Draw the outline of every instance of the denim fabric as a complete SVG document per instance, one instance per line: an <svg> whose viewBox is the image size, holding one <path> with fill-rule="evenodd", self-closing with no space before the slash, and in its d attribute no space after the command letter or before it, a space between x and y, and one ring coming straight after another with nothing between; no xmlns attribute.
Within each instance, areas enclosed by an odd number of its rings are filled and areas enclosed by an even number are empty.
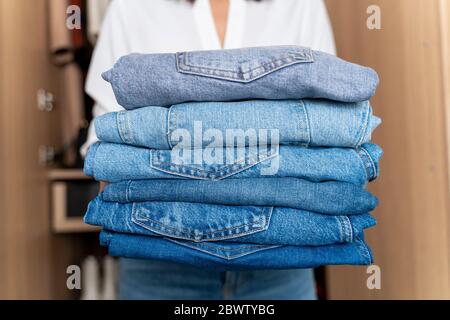
<svg viewBox="0 0 450 320"><path fill-rule="evenodd" d="M311 268L323 265L339 265L343 264L356 265L368 265L373 263L372 252L363 240L358 238L349 243L320 246L277 246L221 242L198 243L190 241L169 239L165 238L117 233L105 230L100 233L100 241L103 246L108 246L109 255L135 259L151 259L168 261L187 264L198 267L219 270L273 269Z"/></svg>
<svg viewBox="0 0 450 320"><path fill-rule="evenodd" d="M365 213L374 210L377 205L377 199L358 185L342 182L310 182L306 180L294 178L256 178L252 179L226 179L218 181L178 180L133 180L110 184L105 189L102 195L104 201L120 202L163 201L170 201L231 205L270 206L288 207L328 214L344 215Z"/></svg>
<svg viewBox="0 0 450 320"><path fill-rule="evenodd" d="M119 275L119 298L129 300L173 300L177 299L188 300L216 300L229 299L233 300L250 299L266 300L270 299L295 300L313 300L317 299L313 270L309 269L277 270L260 270L230 271L224 272L200 268L165 261L128 259L122 258L120 262Z"/></svg>
<svg viewBox="0 0 450 320"><path fill-rule="evenodd" d="M126 110L146 106L166 106L189 101L230 101L254 99L268 99L272 100L285 99L320 98L346 102L355 102L369 100L374 93L378 84L378 76L374 70L345 61L332 55L298 46L272 46L224 50L184 52L173 54L130 54L119 59L113 68L103 74L103 78L111 84L117 100Z"/></svg>
<svg viewBox="0 0 450 320"><path fill-rule="evenodd" d="M239 147L258 144L263 139L269 140L275 134L279 144L295 144L304 146L337 147L356 147L370 141L372 131L380 124L380 119L373 115L369 102L346 103L324 100L254 100L235 102L194 102L175 105L169 108L159 107L146 107L135 110L109 113L95 119L96 136L102 141L127 144L157 149L170 149L174 146L189 148L196 147ZM237 139L230 139L236 135Z"/></svg>
<svg viewBox="0 0 450 320"><path fill-rule="evenodd" d="M214 150L223 156L216 164L208 161L198 164L194 161L180 162L174 155L173 150L159 150L135 147L127 145L99 142L90 146L85 162L84 170L85 174L101 181L116 182L126 180L155 179L186 179L219 180L226 178L290 177L295 177L315 181L340 181L358 184L363 184L376 178L378 174L378 163L382 153L381 149L377 146L372 144L365 144L360 148L356 149L348 148L305 148L297 146L281 146L277 148L259 149L248 147L231 149L232 155L228 157L228 150L217 150L213 148L195 150L184 149L184 153L194 153L190 160L195 160L197 153L205 159L209 149Z"/></svg>
<svg viewBox="0 0 450 320"><path fill-rule="evenodd" d="M86 223L99 226L117 232L185 240L206 244L217 241L272 245L293 245L298 246L307 245L314 246L353 241L362 235L364 229L374 226L376 222L370 214L350 215L329 215L282 207L231 206L178 202L139 202L123 204L112 202L105 202L99 196L90 203L84 219Z"/></svg>

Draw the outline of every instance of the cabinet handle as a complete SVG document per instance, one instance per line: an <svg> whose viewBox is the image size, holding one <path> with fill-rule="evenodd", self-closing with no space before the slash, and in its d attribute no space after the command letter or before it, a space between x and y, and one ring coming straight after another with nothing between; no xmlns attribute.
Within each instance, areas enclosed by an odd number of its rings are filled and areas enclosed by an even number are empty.
<svg viewBox="0 0 450 320"><path fill-rule="evenodd" d="M54 106L54 95L50 92L44 89L39 89L37 92L37 106L38 110L46 112L50 112L53 110Z"/></svg>

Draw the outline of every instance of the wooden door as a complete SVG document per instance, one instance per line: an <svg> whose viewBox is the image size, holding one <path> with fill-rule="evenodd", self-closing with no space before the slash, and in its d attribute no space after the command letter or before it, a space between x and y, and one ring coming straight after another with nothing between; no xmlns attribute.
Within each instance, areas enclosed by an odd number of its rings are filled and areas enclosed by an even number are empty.
<svg viewBox="0 0 450 320"><path fill-rule="evenodd" d="M380 206L374 213L379 222L377 227L368 232L367 239L375 254L375 263L381 267L381 290L369 290L366 285L366 267L327 267L328 292L331 299L359 298L364 299L413 299L450 298L450 232L448 143L449 77L450 16L449 12L450 0L328 0L327 5L334 29L339 57L373 67L380 75L381 83L373 103L375 113L384 121L376 131L374 141L383 147L385 154L381 162L381 177L368 188L380 198ZM371 5L377 5L381 10L381 30L370 30L366 27L367 9Z"/></svg>

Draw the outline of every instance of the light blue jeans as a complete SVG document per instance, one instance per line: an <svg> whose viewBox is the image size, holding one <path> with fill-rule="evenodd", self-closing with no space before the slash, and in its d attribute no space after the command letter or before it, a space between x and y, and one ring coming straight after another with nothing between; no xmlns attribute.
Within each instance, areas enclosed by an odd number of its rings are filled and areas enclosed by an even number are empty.
<svg viewBox="0 0 450 320"><path fill-rule="evenodd" d="M282 145L278 147L258 148L248 147L225 149L210 148L193 150L184 149L174 155L173 150L159 150L136 147L128 145L102 142L97 142L90 147L85 161L84 172L87 176L91 176L100 181L115 182L127 180L154 179L189 179L212 180L268 177L272 178L281 177L293 177L300 178L315 182L326 181L340 181L363 185L377 177L378 173L378 165L382 152L381 148L373 144L365 144L361 147L356 149L348 148L307 148L296 146ZM209 150L215 150L215 159L211 154ZM200 161L196 161L197 155Z"/></svg>
<svg viewBox="0 0 450 320"><path fill-rule="evenodd" d="M327 100L306 100L254 100L234 102L193 102L174 105L169 108L159 107L145 107L134 110L105 114L95 119L95 131L101 141L127 144L157 149L188 148L237 147L257 145L267 141L267 143L301 145L307 147L357 147L370 141L372 132L382 121L373 115L369 102L345 103Z"/></svg>
<svg viewBox="0 0 450 320"><path fill-rule="evenodd" d="M298 46L271 46L225 50L182 52L175 54L130 54L119 59L113 68L103 74L103 78L111 84L117 100L126 110L147 106L166 106L189 101L233 101L253 99L269 99L273 100L284 99L321 98L346 102L355 102L369 100L374 93L378 84L378 76L374 70L345 61L332 55Z"/></svg>
<svg viewBox="0 0 450 320"><path fill-rule="evenodd" d="M316 292L313 269L273 270L219 271L202 269L185 265L163 261L149 260L139 260L120 258L119 299L146 300L173 300L177 299L190 300L220 300L224 299L237 300L268 300L272 299L287 300L309 300L316 299Z"/></svg>

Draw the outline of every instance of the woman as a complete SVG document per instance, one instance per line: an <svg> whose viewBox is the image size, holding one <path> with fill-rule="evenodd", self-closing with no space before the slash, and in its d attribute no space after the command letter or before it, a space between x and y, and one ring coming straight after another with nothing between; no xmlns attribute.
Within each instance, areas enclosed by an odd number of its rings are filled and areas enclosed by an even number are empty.
<svg viewBox="0 0 450 320"><path fill-rule="evenodd" d="M108 10L92 60L85 89L95 101L94 116L109 112L121 110L108 83L101 78L101 73L110 68L120 56L134 52L155 53L273 45L300 45L331 53L335 52L334 42L326 9L322 0L160 0L114 0ZM120 259L119 296L123 299L316 299L313 271L309 269L289 270L230 271L222 272L199 269L167 262ZM83 151L97 139L91 125L89 137Z"/></svg>

